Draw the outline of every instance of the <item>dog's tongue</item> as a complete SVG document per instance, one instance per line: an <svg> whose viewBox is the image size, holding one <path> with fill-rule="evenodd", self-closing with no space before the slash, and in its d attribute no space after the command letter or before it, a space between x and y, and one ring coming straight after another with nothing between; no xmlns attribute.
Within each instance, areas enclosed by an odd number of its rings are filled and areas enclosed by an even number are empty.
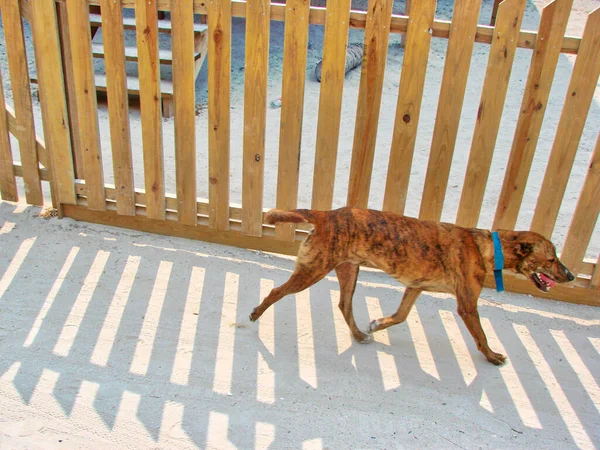
<svg viewBox="0 0 600 450"><path fill-rule="evenodd" d="M540 279L544 281L549 289L555 286L555 282L551 279L543 274L544 273L539 273L539 275Z"/></svg>

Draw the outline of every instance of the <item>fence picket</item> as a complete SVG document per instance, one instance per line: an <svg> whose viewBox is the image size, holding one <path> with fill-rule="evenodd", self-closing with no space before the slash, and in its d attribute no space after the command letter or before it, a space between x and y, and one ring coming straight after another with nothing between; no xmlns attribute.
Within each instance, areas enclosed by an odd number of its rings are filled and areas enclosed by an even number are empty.
<svg viewBox="0 0 600 450"><path fill-rule="evenodd" d="M368 5L367 22L365 30L363 59L362 63L351 164L347 200L347 205L366 208L368 202L375 147L387 53L393 0L370 0Z"/></svg>
<svg viewBox="0 0 600 450"><path fill-rule="evenodd" d="M231 48L231 0L215 0L208 3L208 111L209 117L208 130L209 164L209 201L210 205L209 222L211 227L221 230L229 229L229 209L230 135L230 92Z"/></svg>
<svg viewBox="0 0 600 450"><path fill-rule="evenodd" d="M531 65L510 154L506 172L494 220L493 229L514 229L522 201L535 150L538 140L560 52L560 44L565 32L573 0L556 0L544 7L541 17L536 47L533 53Z"/></svg>
<svg viewBox="0 0 600 450"><path fill-rule="evenodd" d="M108 107L114 176L117 195L116 199L117 213L123 215L135 215L134 187L128 102L125 66L125 56L122 7L120 3L109 0L101 0L101 12L103 20L103 38L107 88Z"/></svg>
<svg viewBox="0 0 600 450"><path fill-rule="evenodd" d="M195 117L195 72L194 49L194 20L193 5L191 1L172 0L171 18L172 24L173 74L175 121L175 146L176 168L177 198L177 215L180 223L193 226L197 225L196 166Z"/></svg>
<svg viewBox="0 0 600 450"><path fill-rule="evenodd" d="M584 31L581 46L574 66L565 101L550 156L531 226L531 230L535 231L549 238L552 234L577 150L600 73L600 7L589 15Z"/></svg>
<svg viewBox="0 0 600 450"><path fill-rule="evenodd" d="M340 0L327 3L327 16L325 25L322 64L316 146L315 151L315 164L312 193L312 209L331 210L333 198L341 115L346 54L351 0Z"/></svg>
<svg viewBox="0 0 600 450"><path fill-rule="evenodd" d="M23 169L23 175L27 203L33 205L43 205L44 200L41 185L41 179L39 175L39 165L36 150L36 141L27 59L21 14L21 6L19 0L0 0L9 70L15 111L19 132L15 135L19 142L19 147Z"/></svg>
<svg viewBox="0 0 600 450"><path fill-rule="evenodd" d="M5 108L5 102L4 91L1 72L0 75L0 193L3 200L16 202L18 199L18 194L13 166L13 160L9 133L8 124L8 119Z"/></svg>
<svg viewBox="0 0 600 450"><path fill-rule="evenodd" d="M417 132L431 40L430 32L433 22L436 6L436 0L421 0L411 5L410 12L410 19L406 36L405 49L400 81L392 142L388 167L386 185L383 203L383 210L396 212L401 214L404 212Z"/></svg>
<svg viewBox="0 0 600 450"><path fill-rule="evenodd" d="M455 145L471 59L480 8L482 0L458 0L455 5L444 70L429 159L419 215L421 219L439 221L442 213Z"/></svg>
<svg viewBox="0 0 600 450"><path fill-rule="evenodd" d="M158 54L158 13L156 0L136 0L136 34L138 54L138 65L140 92L140 107L142 127L142 139L144 162L144 172L147 201L147 214L150 219L165 220L164 168L163 157L160 79L160 70Z"/></svg>
<svg viewBox="0 0 600 450"><path fill-rule="evenodd" d="M489 59L472 142L465 180L459 206L456 223L461 226L472 227L477 226L499 128L513 62L516 50L517 42L526 2L525 0L505 0L499 6L494 33L495 38L490 49Z"/></svg>
<svg viewBox="0 0 600 450"><path fill-rule="evenodd" d="M270 0L248 0L246 22L245 82L244 99L243 169L242 188L242 232L247 235L256 236L262 236L262 222L265 138L266 128L267 86L269 48L270 12Z"/></svg>
<svg viewBox="0 0 600 450"><path fill-rule="evenodd" d="M299 175L299 158L300 154L306 66L310 0L288 0L286 6L284 42L282 100L278 174L276 207L280 209L294 209L297 204ZM294 239L294 224L277 224L276 229L277 238L290 241Z"/></svg>

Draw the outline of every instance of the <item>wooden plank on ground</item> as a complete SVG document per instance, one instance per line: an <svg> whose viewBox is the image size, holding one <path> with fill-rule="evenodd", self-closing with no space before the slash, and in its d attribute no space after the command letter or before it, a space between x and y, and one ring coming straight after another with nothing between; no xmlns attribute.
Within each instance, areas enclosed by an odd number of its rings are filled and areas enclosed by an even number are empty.
<svg viewBox="0 0 600 450"><path fill-rule="evenodd" d="M600 134L599 134L589 167L565 241L561 254L561 261L572 271L575 276L580 272L580 266L584 257L600 212Z"/></svg>
<svg viewBox="0 0 600 450"><path fill-rule="evenodd" d="M0 72L0 193L3 200L15 202L18 201L18 193L16 184L16 180L13 168L13 160L8 125L8 119L4 105L5 101L2 77Z"/></svg>
<svg viewBox="0 0 600 450"><path fill-rule="evenodd" d="M158 13L156 0L136 0L136 35L138 51L138 74L140 81L140 109L141 115L145 186L147 198L147 214L150 219L165 220L165 198L161 108L160 71L158 52Z"/></svg>
<svg viewBox="0 0 600 450"><path fill-rule="evenodd" d="M481 5L481 0L458 0L455 5L453 15L451 32L449 38L436 118L421 204L419 217L422 219L439 221L441 217L456 140L466 87L474 42L475 33Z"/></svg>
<svg viewBox="0 0 600 450"><path fill-rule="evenodd" d="M172 26L173 74L175 120L175 138L177 213L179 222L186 225L197 226L196 171L195 112L194 35L194 16L192 2L177 0L173 0L171 16Z"/></svg>
<svg viewBox="0 0 600 450"><path fill-rule="evenodd" d="M364 42L364 48L358 97L356 120L347 198L347 205L366 208L368 202L380 108L388 45L393 0L369 0Z"/></svg>
<svg viewBox="0 0 600 450"><path fill-rule="evenodd" d="M565 32L573 0L555 0L544 7L541 17L537 43L533 55L513 142L493 225L493 229L514 229L516 224L535 150L537 144L558 59L560 55L559 46Z"/></svg>
<svg viewBox="0 0 600 450"><path fill-rule="evenodd" d="M215 0L208 3L208 111L209 115L208 126L209 172L209 199L210 207L209 222L211 227L221 230L227 230L229 225L230 132L231 34L231 0Z"/></svg>
<svg viewBox="0 0 600 450"><path fill-rule="evenodd" d="M104 19L103 34L104 53L106 74L108 106L113 167L117 196L116 201L118 214L129 215L135 215L134 186L129 114L124 51L124 34L122 24L122 8L119 2L108 0L102 0L101 12Z"/></svg>
<svg viewBox="0 0 600 450"><path fill-rule="evenodd" d="M420 113L431 39L430 33L436 8L436 0L421 0L411 5L410 14L410 21L406 35L405 48L399 88L393 135L388 167L386 185L383 203L383 210L395 212L400 214L404 213Z"/></svg>
<svg viewBox="0 0 600 450"><path fill-rule="evenodd" d="M242 188L242 233L253 236L262 236L262 219L266 117L268 64L269 50L269 33L270 25L269 16L270 0L248 0L246 22L245 78L244 99L243 167Z"/></svg>
<svg viewBox="0 0 600 450"><path fill-rule="evenodd" d="M60 68L62 64L56 14L53 0L40 0L30 3L31 24L34 42L40 101L43 122L45 143L50 157L50 172L53 180L51 187L55 205L59 203L76 204L74 164L71 149L70 133L63 76Z"/></svg>
<svg viewBox="0 0 600 450"><path fill-rule="evenodd" d="M340 127L346 54L351 0L339 0L334 2L327 2L327 17L325 25L322 63L321 68L321 80L315 154L315 162L312 193L312 209L327 210L332 208Z"/></svg>
<svg viewBox="0 0 600 450"><path fill-rule="evenodd" d="M294 209L297 205L299 176L299 160L300 156L306 67L310 0L288 0L286 6L286 17L284 35L283 73L282 90L282 100L279 151L277 190L276 205L278 209ZM276 228L277 238L284 240L293 240L295 226L291 224L278 224Z"/></svg>
<svg viewBox="0 0 600 450"><path fill-rule="evenodd" d="M456 223L461 226L472 227L477 226L490 168L509 82L510 75L516 50L516 45L526 2L526 0L505 0L500 4L494 33L495 37L490 49L489 58L470 153L465 180L458 211Z"/></svg>
<svg viewBox="0 0 600 450"><path fill-rule="evenodd" d="M600 7L589 15L584 31L581 46L574 67L550 156L531 226L531 230L538 232L549 238L552 234L580 140L600 73L600 16Z"/></svg>
<svg viewBox="0 0 600 450"><path fill-rule="evenodd" d="M38 171L39 167L36 146L35 130L30 89L30 83L27 62L27 58L19 0L0 0L6 47L15 112L18 128L17 136L23 169L23 176L27 203L33 205L43 205L44 200Z"/></svg>
<svg viewBox="0 0 600 450"><path fill-rule="evenodd" d="M105 199L97 107L97 100L95 87L91 49L91 41L87 2L82 2L78 0L67 0L67 7L70 44L73 60L69 63L73 65L74 77L74 94L77 105L76 110L78 118L77 124L78 140L80 144L83 158L86 185L90 193L88 200L90 209L105 210Z"/></svg>

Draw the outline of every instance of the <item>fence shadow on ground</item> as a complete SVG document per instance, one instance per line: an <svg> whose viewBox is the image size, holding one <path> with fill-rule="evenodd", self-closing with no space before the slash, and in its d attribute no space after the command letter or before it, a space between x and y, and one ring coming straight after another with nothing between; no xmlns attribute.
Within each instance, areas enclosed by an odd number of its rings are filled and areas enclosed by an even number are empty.
<svg viewBox="0 0 600 450"><path fill-rule="evenodd" d="M511 447L600 446L600 399L598 387L600 339L600 310L514 295L483 294L480 311L492 348L508 353L509 363L500 369L485 362L455 311L455 299L424 294L406 323L379 334L371 345L354 344L336 307L339 286L332 276L295 297L282 300L253 325L246 316L274 284L279 285L288 278L294 260L249 251L62 220L37 218L39 210L1 203L0 216L0 396L6 424L41 417L45 425L32 435L60 439L66 444L93 437L109 446L146 447L197 446L203 448L388 448L392 446L422 447ZM362 272L355 298L355 313L360 327L365 328L369 319L395 311L403 289L381 273Z"/></svg>

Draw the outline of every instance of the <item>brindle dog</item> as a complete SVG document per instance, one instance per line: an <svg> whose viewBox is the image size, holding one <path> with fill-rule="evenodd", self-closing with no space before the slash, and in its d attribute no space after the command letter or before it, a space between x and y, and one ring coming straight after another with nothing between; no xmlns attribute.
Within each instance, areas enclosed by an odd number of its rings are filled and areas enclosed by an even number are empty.
<svg viewBox="0 0 600 450"><path fill-rule="evenodd" d="M478 348L490 362L499 365L505 361L505 356L490 350L478 316L477 302L487 273L492 273L494 268L494 250L490 231L415 219L387 212L349 208L343 208L332 211L299 210L285 211L272 210L265 215L267 223L311 223L315 228L300 246L295 269L289 280L281 286L274 289L250 315L250 320L255 321L273 304L285 296L302 291L325 277L331 270L335 269L341 289L339 307L355 339L360 342L369 342L370 336L360 331L355 322L352 310L352 300L360 265L379 268L405 285L406 289L401 304L394 315L371 321L368 333L382 330L405 320L421 291L453 293L457 298L458 312L475 341ZM506 269L529 277L540 290L547 292L555 283L572 281L574 277L558 258L553 244L541 235L531 231L499 231Z"/></svg>

